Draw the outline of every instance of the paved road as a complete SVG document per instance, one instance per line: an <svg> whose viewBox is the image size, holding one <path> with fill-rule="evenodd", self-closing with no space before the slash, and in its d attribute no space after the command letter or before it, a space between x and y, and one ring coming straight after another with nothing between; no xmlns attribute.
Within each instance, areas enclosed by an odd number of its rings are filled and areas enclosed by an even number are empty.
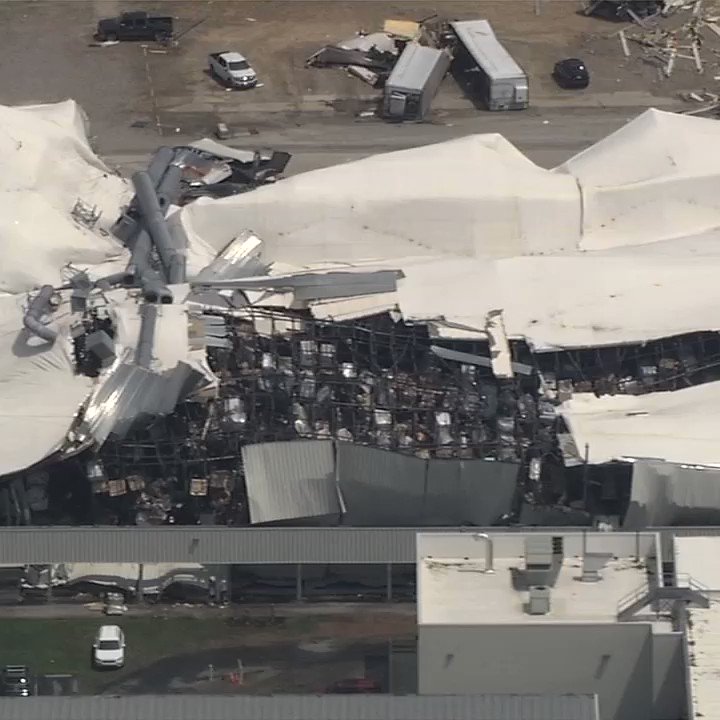
<svg viewBox="0 0 720 720"><path fill-rule="evenodd" d="M616 130L643 110L635 108L593 109L577 109L571 112L551 108L520 113L447 116L441 124L418 124L391 125L375 121L311 121L302 126L281 130L267 130L255 135L234 138L229 144L237 146L268 146L294 153L288 170L293 174L358 159L373 154L435 143L474 133L501 133L540 166L552 167ZM121 146L114 138L98 139L98 151L111 163L126 174L144 166L149 154L160 144L180 144L194 139L177 133L162 137L145 130L134 136L124 136Z"/></svg>

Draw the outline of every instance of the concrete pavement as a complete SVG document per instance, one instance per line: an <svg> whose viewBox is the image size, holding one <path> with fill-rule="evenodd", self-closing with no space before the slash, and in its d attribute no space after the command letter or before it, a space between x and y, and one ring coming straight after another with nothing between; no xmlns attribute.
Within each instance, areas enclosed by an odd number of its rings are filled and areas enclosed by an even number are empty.
<svg viewBox="0 0 720 720"><path fill-rule="evenodd" d="M645 109L632 107L627 108L565 110L557 108L535 109L516 113L448 114L435 123L391 125L374 119L364 120L309 121L300 126L265 130L253 135L247 133L234 137L228 144L239 147L274 147L294 154L287 171L290 175L358 159L377 153L398 150L440 142L474 133L501 133L533 161L544 167L554 166L613 132ZM97 139L96 147L110 164L126 174L145 166L148 156L161 144L182 144L198 138L173 132L162 136L145 129L134 135L108 136Z"/></svg>

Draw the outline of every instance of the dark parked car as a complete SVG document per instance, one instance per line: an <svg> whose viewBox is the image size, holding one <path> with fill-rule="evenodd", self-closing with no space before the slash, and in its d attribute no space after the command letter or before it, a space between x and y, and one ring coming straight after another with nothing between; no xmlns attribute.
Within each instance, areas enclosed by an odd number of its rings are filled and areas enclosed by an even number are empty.
<svg viewBox="0 0 720 720"><path fill-rule="evenodd" d="M169 16L152 16L143 11L136 11L124 13L115 18L102 19L98 22L96 36L99 41L146 40L166 41L173 37L173 18Z"/></svg>
<svg viewBox="0 0 720 720"><path fill-rule="evenodd" d="M566 89L580 89L588 87L590 79L589 72L586 65L581 59L573 58L569 58L557 62L553 71L553 77L559 86Z"/></svg>
<svg viewBox="0 0 720 720"><path fill-rule="evenodd" d="M3 668L1 682L2 695L10 697L29 697L32 693L32 685L29 671L26 666L18 665L8 665Z"/></svg>

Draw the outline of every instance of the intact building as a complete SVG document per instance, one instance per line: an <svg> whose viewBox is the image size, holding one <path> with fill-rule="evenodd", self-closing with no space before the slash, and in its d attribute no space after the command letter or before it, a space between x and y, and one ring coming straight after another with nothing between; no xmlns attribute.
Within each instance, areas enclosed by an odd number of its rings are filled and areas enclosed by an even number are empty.
<svg viewBox="0 0 720 720"><path fill-rule="evenodd" d="M690 589L663 586L659 537L653 533L540 534L451 532L418 534L417 584L419 637L418 648L418 691L422 694L522 693L585 693L598 695L601 720L676 720L687 716L685 638L677 607L688 602L703 604L704 597Z"/></svg>

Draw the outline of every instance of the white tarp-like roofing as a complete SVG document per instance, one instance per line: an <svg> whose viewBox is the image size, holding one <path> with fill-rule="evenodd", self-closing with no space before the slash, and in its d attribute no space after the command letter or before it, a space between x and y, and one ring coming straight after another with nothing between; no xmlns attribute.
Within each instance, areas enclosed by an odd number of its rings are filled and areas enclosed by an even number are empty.
<svg viewBox="0 0 720 720"><path fill-rule="evenodd" d="M644 113L624 127L569 160L555 171L575 176L582 190L582 211L583 223L581 248L588 250L640 245L670 238L680 238L718 227L720 223L720 170L716 161L720 140L720 127L715 120L651 110Z"/></svg>
<svg viewBox="0 0 720 720"><path fill-rule="evenodd" d="M80 406L90 392L92 380L74 373L74 361L71 341L64 326L68 318L68 305L63 305L53 314L54 326L61 331L53 344L31 335L23 328L24 296L0 296L0 467L0 475L20 471L47 457L60 448Z"/></svg>
<svg viewBox="0 0 720 720"><path fill-rule="evenodd" d="M197 236L219 251L244 227L253 228L263 240L265 257L273 261L303 266L312 263L425 256L462 257L501 257L574 249L579 241L580 213L579 193L574 179L564 174L554 174L535 165L500 135L474 135L431 146L373 156L360 161L305 173L233 198L215 201L202 199L183 208L180 219L192 241Z"/></svg>
<svg viewBox="0 0 720 720"><path fill-rule="evenodd" d="M567 424L580 451L587 445L589 464L599 464L621 459L642 458L709 466L720 466L720 412L720 382L713 382L670 392L659 392L636 396L622 395L597 397L591 394L577 394L561 405L560 412Z"/></svg>
<svg viewBox="0 0 720 720"><path fill-rule="evenodd" d="M720 127L715 121L649 110L616 132L554 170L539 169L499 135L472 136L431 146L391 153L300 175L240 196L216 201L204 199L186 207L176 216L193 245L219 249L243 227L252 227L263 240L263 261L305 268L334 263L336 267L371 263L392 263L406 275L395 292L374 303L369 296L321 303L311 309L323 317L353 317L395 305L408 320L435 320L434 331L443 337L482 336L488 311L502 309L508 336L527 339L537 350L630 343L701 330L720 330L716 312L720 288L714 280L720 270L720 168L713 159L720 153Z"/></svg>
<svg viewBox="0 0 720 720"><path fill-rule="evenodd" d="M69 262L78 267L92 267L117 258L122 252L122 245L106 232L119 216L120 208L128 199L130 194L124 181L112 173L94 153L87 142L84 113L72 100L61 103L23 107L0 106L0 153L3 168L0 184L0 293L24 292L43 284L59 285L66 280L61 271ZM90 230L71 219L71 210L79 199L89 206L94 206L101 215L94 229Z"/></svg>

